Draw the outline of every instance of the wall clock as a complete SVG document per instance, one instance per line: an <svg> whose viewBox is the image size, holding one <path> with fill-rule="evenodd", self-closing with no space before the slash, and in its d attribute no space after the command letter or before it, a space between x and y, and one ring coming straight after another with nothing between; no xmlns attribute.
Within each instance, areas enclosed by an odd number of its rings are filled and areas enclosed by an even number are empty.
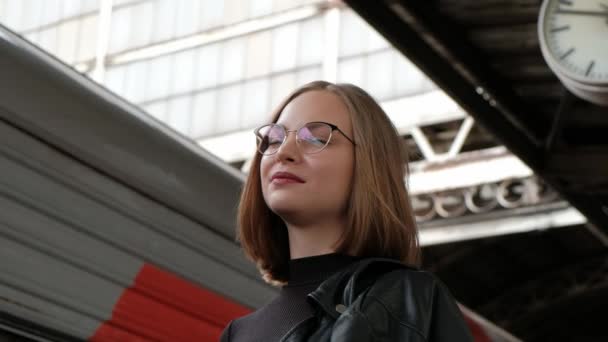
<svg viewBox="0 0 608 342"><path fill-rule="evenodd" d="M566 88L579 97L599 105L608 106L608 0L544 0L541 7L538 25L539 40L543 56L549 66Z"/></svg>

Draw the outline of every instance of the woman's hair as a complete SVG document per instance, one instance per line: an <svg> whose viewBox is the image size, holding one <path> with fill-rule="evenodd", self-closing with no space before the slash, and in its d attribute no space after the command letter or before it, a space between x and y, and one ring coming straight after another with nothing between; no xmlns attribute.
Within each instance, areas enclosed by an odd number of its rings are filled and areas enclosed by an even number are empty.
<svg viewBox="0 0 608 342"><path fill-rule="evenodd" d="M303 93L316 90L331 92L340 98L348 110L352 123L355 146L355 162L351 193L348 201L347 228L335 246L335 252L354 256L391 258L413 266L420 265L420 251L415 220L405 183L408 172L408 160L407 151L394 126L377 102L364 90L352 84L334 84L323 81L314 81L295 90L272 112L272 122L276 122L286 105ZM238 211L238 223L237 241L241 243L245 255L255 263L267 284L282 285L287 281L290 256L287 227L280 217L271 211L263 197L260 176L261 155L256 153L241 195Z"/></svg>

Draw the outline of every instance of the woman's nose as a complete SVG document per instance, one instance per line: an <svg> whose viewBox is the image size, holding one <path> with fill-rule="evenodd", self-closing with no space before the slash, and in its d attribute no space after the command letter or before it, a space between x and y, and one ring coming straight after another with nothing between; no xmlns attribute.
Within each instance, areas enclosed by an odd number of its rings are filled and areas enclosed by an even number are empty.
<svg viewBox="0 0 608 342"><path fill-rule="evenodd" d="M288 159L293 160L297 157L298 151L296 132L288 131L285 140L279 148L277 152L277 157L281 160Z"/></svg>

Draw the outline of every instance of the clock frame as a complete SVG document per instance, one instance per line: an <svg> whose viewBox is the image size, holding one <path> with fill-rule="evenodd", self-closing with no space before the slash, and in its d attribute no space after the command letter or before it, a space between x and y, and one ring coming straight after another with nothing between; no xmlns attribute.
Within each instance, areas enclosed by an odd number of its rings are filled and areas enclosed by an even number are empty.
<svg viewBox="0 0 608 342"><path fill-rule="evenodd" d="M538 36L543 57L550 68L567 89L579 97L591 102L599 105L608 106L608 77L604 78L589 77L592 69L596 63L608 63L608 60L601 59L595 61L591 55L587 65L582 67L586 71L585 75L580 73L581 67L574 66L580 72L574 72L571 65L569 69L559 61L566 59L575 52L575 47L572 47L566 51L562 51L561 56L556 56L555 51L552 51L549 40L549 35L559 35L562 31L570 29L570 25L564 25L551 28L551 32L548 32L549 26L550 16L559 15L551 11L560 11L564 15L575 15L579 21L583 18L590 20L603 20L606 24L606 31L608 34L608 8L601 8L596 11L588 11L568 7L574 4L575 0L544 0L541 6L538 22ZM598 40L598 47L606 38L606 34L601 34L604 32L598 32L596 36ZM602 3L598 1L598 5ZM604 10L606 14L604 18Z"/></svg>

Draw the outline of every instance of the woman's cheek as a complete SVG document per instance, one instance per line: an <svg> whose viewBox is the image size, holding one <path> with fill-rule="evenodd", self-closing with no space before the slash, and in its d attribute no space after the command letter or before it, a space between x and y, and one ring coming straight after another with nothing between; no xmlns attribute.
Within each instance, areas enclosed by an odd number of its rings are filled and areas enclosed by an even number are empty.
<svg viewBox="0 0 608 342"><path fill-rule="evenodd" d="M260 163L260 175L262 183L263 186L265 184L265 180L268 179L268 172L270 168L270 161L263 157Z"/></svg>

